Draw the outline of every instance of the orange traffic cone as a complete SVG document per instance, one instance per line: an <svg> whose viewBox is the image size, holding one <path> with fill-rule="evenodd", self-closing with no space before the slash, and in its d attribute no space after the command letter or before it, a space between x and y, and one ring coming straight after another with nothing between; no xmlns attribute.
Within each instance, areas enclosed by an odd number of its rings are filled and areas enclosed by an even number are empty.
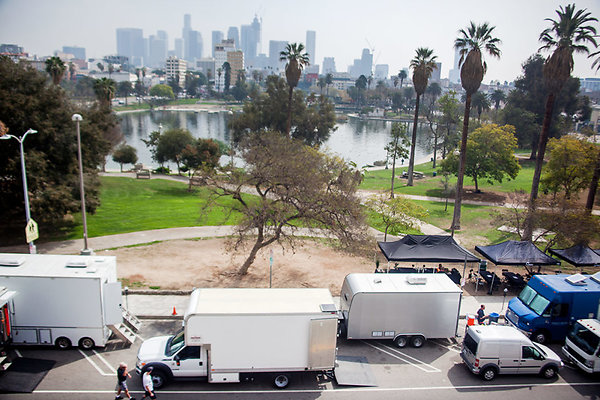
<svg viewBox="0 0 600 400"><path fill-rule="evenodd" d="M177 315L176 308L174 305L172 315Z"/></svg>

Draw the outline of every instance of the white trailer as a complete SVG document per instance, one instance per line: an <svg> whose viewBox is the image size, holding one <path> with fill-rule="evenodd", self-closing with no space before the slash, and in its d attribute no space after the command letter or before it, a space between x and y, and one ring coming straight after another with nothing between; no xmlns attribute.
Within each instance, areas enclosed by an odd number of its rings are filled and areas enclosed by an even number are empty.
<svg viewBox="0 0 600 400"><path fill-rule="evenodd" d="M105 346L113 331L119 338L132 342L136 336L123 323L123 310L121 306L121 285L117 278L115 257L101 256L40 255L0 253L0 285L14 292L10 304L11 339L13 344L24 345L55 345L60 348L68 348L72 345L78 345L82 348L89 349L95 346Z"/></svg>
<svg viewBox="0 0 600 400"><path fill-rule="evenodd" d="M295 372L331 372L335 363L338 315L330 292L326 289L292 289L288 288L260 289L233 288L217 289L194 289L184 317L184 330L176 335L152 338L144 342L139 350L136 369L141 374L151 365L155 386L161 386L170 379L184 377L206 377L210 383L239 382L256 374L268 374L278 388L286 387Z"/></svg>
<svg viewBox="0 0 600 400"><path fill-rule="evenodd" d="M346 276L341 290L340 306L343 318L342 325L342 335L350 339L391 339L399 347L404 347L409 343L414 347L421 347L426 339L454 337L457 333L462 291L444 274L395 274L375 273L371 274L353 273Z"/></svg>

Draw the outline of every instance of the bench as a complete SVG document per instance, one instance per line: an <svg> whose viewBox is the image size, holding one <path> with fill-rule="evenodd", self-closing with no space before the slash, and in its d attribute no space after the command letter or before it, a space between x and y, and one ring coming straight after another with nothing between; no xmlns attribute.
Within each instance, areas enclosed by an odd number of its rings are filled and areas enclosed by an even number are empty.
<svg viewBox="0 0 600 400"><path fill-rule="evenodd" d="M151 178L151 174L149 169L141 169L137 171L136 172L136 179L149 179Z"/></svg>

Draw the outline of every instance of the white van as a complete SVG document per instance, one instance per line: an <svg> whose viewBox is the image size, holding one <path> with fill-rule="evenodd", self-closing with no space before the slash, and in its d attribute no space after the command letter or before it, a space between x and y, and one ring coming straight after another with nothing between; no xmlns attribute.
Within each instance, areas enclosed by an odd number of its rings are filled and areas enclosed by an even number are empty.
<svg viewBox="0 0 600 400"><path fill-rule="evenodd" d="M498 325L480 325L468 327L463 343L461 354L462 359L473 373L479 375L485 380L489 381L494 379L497 374L539 374L548 379L556 377L559 369L563 367L563 363L558 355L547 347L533 342L522 333L512 326Z"/></svg>

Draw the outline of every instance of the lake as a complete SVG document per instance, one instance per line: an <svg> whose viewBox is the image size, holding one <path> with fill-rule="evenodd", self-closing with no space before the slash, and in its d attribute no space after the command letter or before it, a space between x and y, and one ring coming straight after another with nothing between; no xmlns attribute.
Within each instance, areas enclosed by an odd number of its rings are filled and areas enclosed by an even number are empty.
<svg viewBox="0 0 600 400"><path fill-rule="evenodd" d="M148 138L150 132L158 130L161 124L163 131L174 128L183 128L189 130L194 137L212 138L226 143L230 143L230 134L227 123L231 116L228 112L184 111L157 110L144 112L124 113L119 115L121 127L126 144L134 147L137 151L138 163L142 163L147 167L154 168L158 166L152 159L150 152L142 140ZM385 146L391 139L391 122L382 121L362 120L351 118L346 122L337 124L337 129L323 145L321 149L342 156L345 160L354 162L360 167L371 164L379 160L385 160L386 156ZM415 159L417 163L428 161L431 156L431 151L426 132L430 129L423 124L417 131L417 143ZM107 170L119 170L119 166L109 155L106 166ZM412 128L412 122L408 128L410 133ZM170 165L173 170L177 169L174 165ZM408 161L404 160L404 165L408 165Z"/></svg>

